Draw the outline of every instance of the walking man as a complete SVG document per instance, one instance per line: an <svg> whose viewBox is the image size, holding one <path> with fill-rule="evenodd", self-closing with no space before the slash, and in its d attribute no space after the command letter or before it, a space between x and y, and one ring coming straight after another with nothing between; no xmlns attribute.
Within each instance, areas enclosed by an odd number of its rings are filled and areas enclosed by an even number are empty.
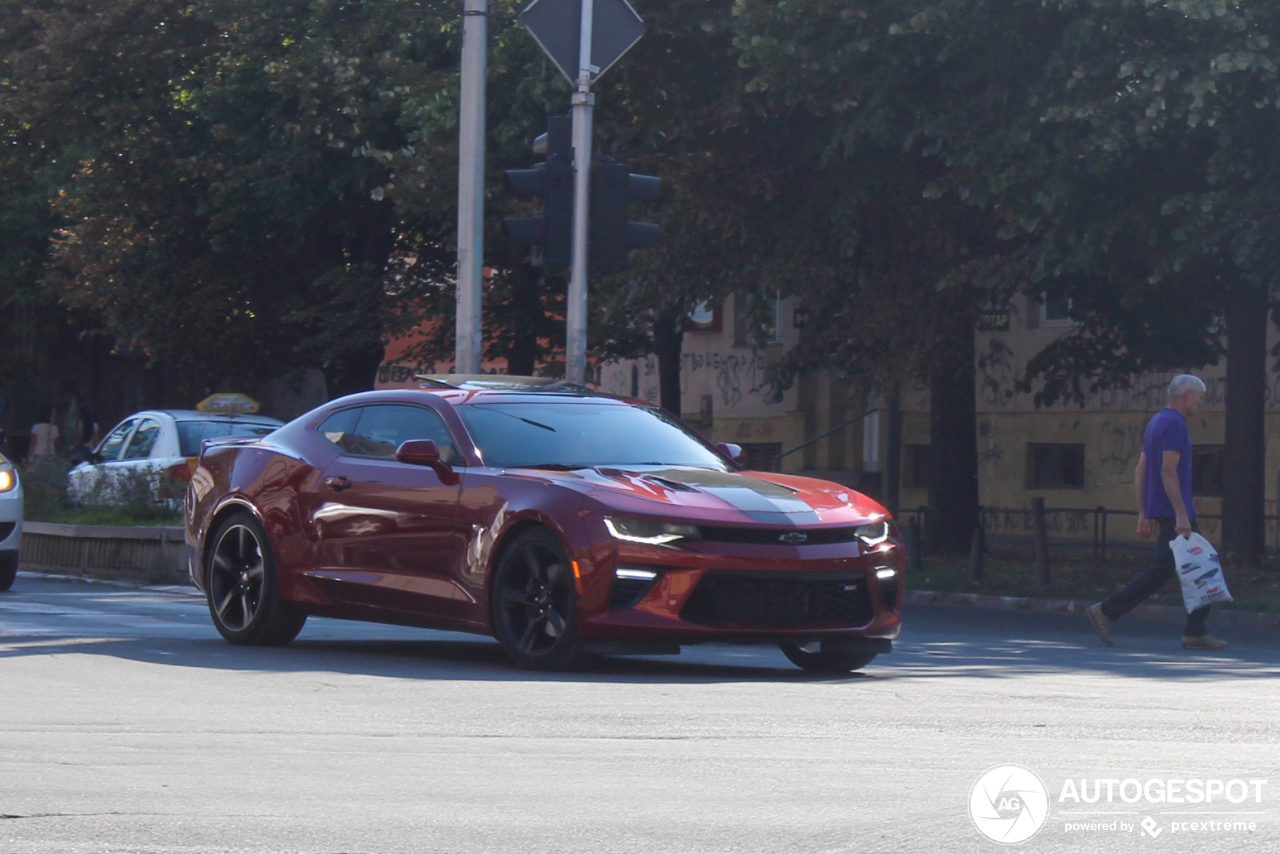
<svg viewBox="0 0 1280 854"><path fill-rule="evenodd" d="M1168 389L1168 406L1155 415L1147 425L1141 454L1135 470L1134 482L1139 514L1137 531L1142 537L1157 536L1152 564L1111 597L1090 607L1087 613L1101 640L1110 647L1115 645L1110 633L1112 623L1122 617L1175 576L1175 562L1170 544L1175 536L1188 537L1192 531L1198 532L1192 500L1192 451L1186 419L1200 408L1205 390L1204 382L1190 373L1173 377ZM1211 607L1207 605L1188 613L1181 642L1186 649L1221 650L1229 644L1207 634L1204 626Z"/></svg>

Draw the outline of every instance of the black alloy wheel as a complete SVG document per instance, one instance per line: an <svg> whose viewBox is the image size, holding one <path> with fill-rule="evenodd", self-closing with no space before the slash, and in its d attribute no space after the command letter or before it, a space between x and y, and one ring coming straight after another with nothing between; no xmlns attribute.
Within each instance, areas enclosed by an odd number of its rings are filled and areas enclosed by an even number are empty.
<svg viewBox="0 0 1280 854"><path fill-rule="evenodd" d="M236 513L221 524L212 538L213 545L208 554L207 597L210 612L218 632L229 642L240 645L279 646L291 642L301 630L306 620L306 612L280 600L274 560L266 534L257 520L247 513Z"/></svg>
<svg viewBox="0 0 1280 854"><path fill-rule="evenodd" d="M579 666L587 660L577 629L577 591L570 558L557 537L546 528L535 528L520 534L502 554L493 579L492 614L495 635L510 658L521 667L538 670L562 670Z"/></svg>
<svg viewBox="0 0 1280 854"><path fill-rule="evenodd" d="M853 639L841 639L837 638L803 644L796 642L784 642L779 645L782 652L795 665L808 672L831 674L847 673L858 670L872 662L876 658L878 653L862 647Z"/></svg>

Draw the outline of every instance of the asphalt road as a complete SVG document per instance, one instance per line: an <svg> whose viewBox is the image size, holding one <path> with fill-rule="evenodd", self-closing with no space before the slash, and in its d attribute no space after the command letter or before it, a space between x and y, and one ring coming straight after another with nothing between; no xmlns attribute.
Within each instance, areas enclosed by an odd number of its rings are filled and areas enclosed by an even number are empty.
<svg viewBox="0 0 1280 854"><path fill-rule="evenodd" d="M488 638L313 619L293 645L282 649L236 649L216 636L201 599L182 589L129 589L22 577L0 600L0 854L295 852L341 854L444 852L464 854L680 854L688 852L988 852L1008 849L982 836L970 816L970 793L980 775L998 764L1020 764L1044 781L1048 811L1039 833L1018 847L1027 851L1280 852L1280 631L1224 629L1233 646L1222 654L1188 653L1180 649L1175 626L1134 622L1117 625L1120 648L1104 649L1079 617L915 606L896 650L849 679L816 678L795 669L773 648L698 646L675 658L614 659L585 674L530 674L511 668ZM1153 797L1192 779L1223 786L1210 805L1123 800L1143 786ZM1006 790L988 829L1007 833L1036 820L1034 790L1019 803ZM1070 788L1093 796L1110 778L1113 798L1071 800Z"/></svg>

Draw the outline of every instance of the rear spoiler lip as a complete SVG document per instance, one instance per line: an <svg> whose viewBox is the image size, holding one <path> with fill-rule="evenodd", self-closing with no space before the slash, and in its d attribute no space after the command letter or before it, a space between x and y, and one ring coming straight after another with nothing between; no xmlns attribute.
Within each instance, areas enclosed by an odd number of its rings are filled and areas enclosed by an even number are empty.
<svg viewBox="0 0 1280 854"><path fill-rule="evenodd" d="M227 436L208 438L201 441L199 456L203 456L210 448L216 446L241 445L253 443L264 437L249 435L243 435L239 436Z"/></svg>

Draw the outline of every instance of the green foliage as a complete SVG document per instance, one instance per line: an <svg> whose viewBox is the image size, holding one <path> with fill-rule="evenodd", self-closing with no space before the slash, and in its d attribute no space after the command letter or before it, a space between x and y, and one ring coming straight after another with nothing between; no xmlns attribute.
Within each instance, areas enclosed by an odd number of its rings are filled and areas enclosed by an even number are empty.
<svg viewBox="0 0 1280 854"><path fill-rule="evenodd" d="M24 494L24 518L33 521L96 525L176 525L182 522L181 499L162 498L158 484L158 473L135 469L113 473L110 478L99 478L87 492L74 502L68 491L68 473L75 463L67 456L50 454L33 457L18 468Z"/></svg>

